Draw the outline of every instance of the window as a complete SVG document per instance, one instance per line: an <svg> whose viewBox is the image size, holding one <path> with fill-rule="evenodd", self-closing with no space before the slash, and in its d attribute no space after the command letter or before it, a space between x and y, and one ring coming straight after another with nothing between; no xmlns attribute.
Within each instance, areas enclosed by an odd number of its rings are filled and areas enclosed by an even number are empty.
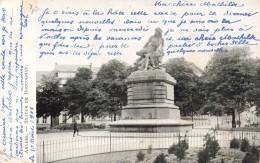
<svg viewBox="0 0 260 163"><path fill-rule="evenodd" d="M45 117L43 117L43 123L47 123L47 118Z"/></svg>
<svg viewBox="0 0 260 163"><path fill-rule="evenodd" d="M63 114L62 117L62 121L63 123L67 123L67 114Z"/></svg>

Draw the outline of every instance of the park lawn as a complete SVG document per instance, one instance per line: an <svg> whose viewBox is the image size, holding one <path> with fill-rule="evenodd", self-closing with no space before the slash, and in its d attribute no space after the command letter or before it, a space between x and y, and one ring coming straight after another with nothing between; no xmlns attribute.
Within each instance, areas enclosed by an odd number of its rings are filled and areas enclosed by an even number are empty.
<svg viewBox="0 0 260 163"><path fill-rule="evenodd" d="M138 152L139 151L125 151L123 152L117 152L101 154L94 155L75 158L64 160L54 162L56 163L133 163L137 162L136 156ZM152 150L152 154L148 154L146 149L141 151L146 154L145 155L144 161L140 162L141 163L153 163L155 159L159 154L163 152L166 156L166 160L170 163L197 163L197 154L200 149L198 148L192 148L187 151L186 157L182 160L181 161L177 159L177 157L173 154L168 155L167 150L168 149L157 150L159 149ZM215 163L221 163L222 158L224 158L226 163L227 162L231 162L240 163L245 155L245 153L238 150L226 148L221 148L216 157L217 158L212 158L210 162Z"/></svg>

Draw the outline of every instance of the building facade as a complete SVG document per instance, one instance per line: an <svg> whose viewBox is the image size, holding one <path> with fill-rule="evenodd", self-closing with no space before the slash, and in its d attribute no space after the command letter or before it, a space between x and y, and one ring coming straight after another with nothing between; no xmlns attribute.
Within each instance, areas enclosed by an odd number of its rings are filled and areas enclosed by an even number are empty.
<svg viewBox="0 0 260 163"><path fill-rule="evenodd" d="M93 79L95 79L100 68L98 67L92 67L92 65L63 65L56 63L54 68L53 71L37 71L36 74L36 86L39 86L41 83L43 76L45 76L54 75L55 77L60 79L60 87L61 87L66 83L68 79L73 78L76 76L76 72L77 74L79 68L88 68L92 71ZM79 124L81 121L82 116L80 115L81 114L70 117L68 115L68 111L64 110L65 111L62 111L59 117L55 119L53 119L54 125L63 124L69 124L73 122L75 119ZM37 118L37 128L47 129L50 128L51 120L50 116L48 117L43 117ZM84 119L88 120L90 118L84 117Z"/></svg>

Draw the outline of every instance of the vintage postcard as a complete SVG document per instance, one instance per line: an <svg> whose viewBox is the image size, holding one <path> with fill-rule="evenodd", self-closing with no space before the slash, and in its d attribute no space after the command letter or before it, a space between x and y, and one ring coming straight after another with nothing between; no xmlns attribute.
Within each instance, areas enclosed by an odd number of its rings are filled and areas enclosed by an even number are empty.
<svg viewBox="0 0 260 163"><path fill-rule="evenodd" d="M0 158L0 163L17 162L98 163L145 162L149 163L200 162L217 162L221 163L236 162L250 163L260 161L260 39L260 0L254 0L138 0L95 0L0 0L0 7Z"/></svg>

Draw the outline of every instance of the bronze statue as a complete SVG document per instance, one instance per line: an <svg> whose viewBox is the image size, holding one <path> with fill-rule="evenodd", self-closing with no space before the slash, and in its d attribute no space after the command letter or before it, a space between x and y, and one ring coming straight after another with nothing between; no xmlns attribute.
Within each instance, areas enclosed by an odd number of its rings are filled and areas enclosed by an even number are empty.
<svg viewBox="0 0 260 163"><path fill-rule="evenodd" d="M156 28L155 30L155 34L149 38L149 39L144 46L144 48L137 52L135 53L141 57L137 61L139 65L138 70L142 70L157 69L162 69L161 64L163 55L164 55L163 49L164 45L164 41L162 37L162 31L160 28Z"/></svg>

